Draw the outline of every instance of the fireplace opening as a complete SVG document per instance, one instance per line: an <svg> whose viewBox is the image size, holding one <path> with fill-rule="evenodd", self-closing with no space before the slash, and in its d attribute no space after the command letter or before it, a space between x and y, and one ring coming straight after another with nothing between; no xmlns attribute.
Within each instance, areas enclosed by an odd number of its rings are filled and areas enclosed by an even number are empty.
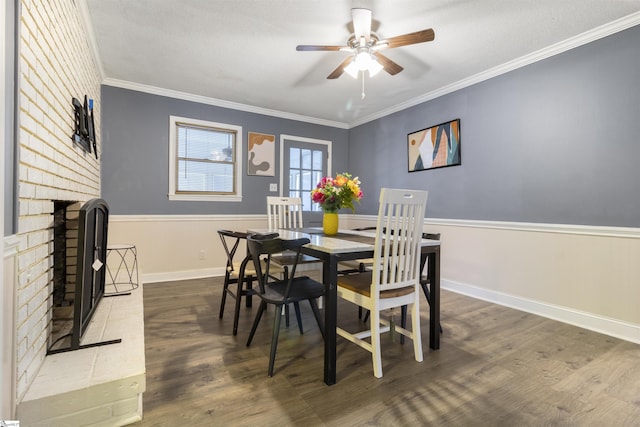
<svg viewBox="0 0 640 427"><path fill-rule="evenodd" d="M55 200L52 225L52 239L53 277L51 325L48 348L53 349L67 347L70 343L69 339L73 326L73 308L75 293L77 253L78 219L78 214L80 207L80 202Z"/></svg>

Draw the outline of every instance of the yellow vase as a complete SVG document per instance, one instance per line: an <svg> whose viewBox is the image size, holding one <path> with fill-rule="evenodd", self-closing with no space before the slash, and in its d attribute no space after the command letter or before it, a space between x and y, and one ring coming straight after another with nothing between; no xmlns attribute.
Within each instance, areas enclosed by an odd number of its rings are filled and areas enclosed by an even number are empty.
<svg viewBox="0 0 640 427"><path fill-rule="evenodd" d="M338 231L338 225L339 227L338 218L338 213L333 213L325 212L323 216L323 231L325 235L336 235Z"/></svg>

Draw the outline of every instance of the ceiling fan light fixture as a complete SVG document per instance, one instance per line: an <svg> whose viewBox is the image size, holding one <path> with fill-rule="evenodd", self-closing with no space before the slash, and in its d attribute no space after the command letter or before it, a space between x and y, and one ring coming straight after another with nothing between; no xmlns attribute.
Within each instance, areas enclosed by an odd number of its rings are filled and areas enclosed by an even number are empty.
<svg viewBox="0 0 640 427"><path fill-rule="evenodd" d="M360 50L356 55L355 59L355 63L358 69L362 71L368 70L372 62L376 62L375 61L368 50Z"/></svg>
<svg viewBox="0 0 640 427"><path fill-rule="evenodd" d="M374 58L372 58L372 61L368 69L370 78L371 77L373 77L381 71L384 67Z"/></svg>
<svg viewBox="0 0 640 427"><path fill-rule="evenodd" d="M355 60L352 60L344 69L344 71L348 74L355 79L358 77L359 69L357 65L356 64Z"/></svg>

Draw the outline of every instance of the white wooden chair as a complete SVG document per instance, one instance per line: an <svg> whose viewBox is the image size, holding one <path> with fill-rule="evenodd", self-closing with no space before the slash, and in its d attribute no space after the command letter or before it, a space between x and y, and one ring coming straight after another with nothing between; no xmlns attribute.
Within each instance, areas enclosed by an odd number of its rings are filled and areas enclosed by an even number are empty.
<svg viewBox="0 0 640 427"><path fill-rule="evenodd" d="M294 230L303 228L302 207L302 199L298 197L289 197L267 196L267 211L268 227L270 231L276 231L279 229L289 229ZM322 262L314 257L302 254L296 254L291 251L288 251L281 254L272 255L271 260L272 268L284 271L284 279L286 280L292 266L297 263L297 272L320 271L322 268ZM288 305L284 306L286 318L286 326L289 326L289 320ZM318 303L322 308L322 299Z"/></svg>
<svg viewBox="0 0 640 427"><path fill-rule="evenodd" d="M352 333L338 327L337 334L356 344L372 353L374 377L382 377L381 345L380 334L390 330L391 322L381 317L381 311L406 305L410 307L411 315L411 330L395 325L395 331L413 340L415 359L420 363L423 359L420 325L420 251L427 193L423 191L391 189L382 188L381 192L373 260L374 269L363 273L339 276L338 281L338 296L370 311L371 315L370 330Z"/></svg>
<svg viewBox="0 0 640 427"><path fill-rule="evenodd" d="M289 229L299 229L303 227L302 210L302 199L298 197L287 197L267 196L267 206L268 226L270 230L275 230L284 228Z"/></svg>
<svg viewBox="0 0 640 427"><path fill-rule="evenodd" d="M303 228L302 209L302 199L298 197L283 197L267 196L267 206L268 226L270 231L276 231L283 228L295 230ZM322 263L317 258L302 254L297 256L297 271L322 270ZM284 268L286 274L294 263L295 253L289 252L276 256L272 256L272 264Z"/></svg>

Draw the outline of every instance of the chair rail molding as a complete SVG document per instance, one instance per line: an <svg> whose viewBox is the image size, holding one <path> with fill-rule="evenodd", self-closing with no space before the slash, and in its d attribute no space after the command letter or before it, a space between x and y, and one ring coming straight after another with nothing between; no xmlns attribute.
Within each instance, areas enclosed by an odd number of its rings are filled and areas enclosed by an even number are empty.
<svg viewBox="0 0 640 427"><path fill-rule="evenodd" d="M636 238L640 238L640 228L626 227L616 227L562 224L538 223L499 221L477 220L469 220L438 218L425 218L424 222L425 226L446 226L476 228L503 230L522 231L552 233L583 235L609 237ZM375 215L346 215L347 220L356 221L366 221L375 223Z"/></svg>

